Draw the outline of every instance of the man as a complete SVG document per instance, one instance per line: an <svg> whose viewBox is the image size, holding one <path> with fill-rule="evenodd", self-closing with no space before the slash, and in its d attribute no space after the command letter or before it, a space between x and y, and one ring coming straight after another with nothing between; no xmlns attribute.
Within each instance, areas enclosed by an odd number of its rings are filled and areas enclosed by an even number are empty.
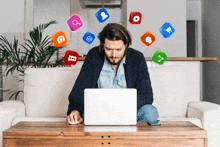
<svg viewBox="0 0 220 147"><path fill-rule="evenodd" d="M137 120L144 121L156 121L159 115L156 107L152 106L153 100L153 96L152 89L147 66L143 53L131 48L128 48L131 43L131 38L130 34L126 28L121 25L115 23L111 23L107 24L99 34L98 38L100 39L100 45L91 49L88 53L86 57L83 65L77 79L69 96L69 107L67 113L66 123L69 124L70 121L78 123L82 123L84 115L84 89L87 88L137 88Z"/></svg>

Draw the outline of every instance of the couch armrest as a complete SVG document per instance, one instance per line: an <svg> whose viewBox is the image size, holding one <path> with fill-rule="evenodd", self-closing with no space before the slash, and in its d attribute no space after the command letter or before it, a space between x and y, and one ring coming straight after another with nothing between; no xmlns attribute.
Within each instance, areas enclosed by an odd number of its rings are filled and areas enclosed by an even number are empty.
<svg viewBox="0 0 220 147"><path fill-rule="evenodd" d="M203 101L198 101L196 102L190 102L188 103L187 116L185 117L192 118L197 118L201 120L202 126L207 132L207 135L208 147L220 147L220 109L220 105L214 103Z"/></svg>
<svg viewBox="0 0 220 147"><path fill-rule="evenodd" d="M25 117L25 106L23 102L18 100L8 100L10 101L6 101L0 102L0 131L3 131L11 127L11 124L14 118L15 119L17 117Z"/></svg>
<svg viewBox="0 0 220 147"><path fill-rule="evenodd" d="M11 101L6 101L0 102L0 147L2 146L3 135L3 131L4 131L9 128L10 128L13 120L17 117L25 117L25 107L24 103L18 100L9 100Z"/></svg>

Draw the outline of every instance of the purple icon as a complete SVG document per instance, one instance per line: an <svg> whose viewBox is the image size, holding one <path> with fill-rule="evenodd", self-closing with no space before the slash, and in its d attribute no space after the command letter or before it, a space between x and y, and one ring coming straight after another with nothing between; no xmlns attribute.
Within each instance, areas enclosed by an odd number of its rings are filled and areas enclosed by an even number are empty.
<svg viewBox="0 0 220 147"><path fill-rule="evenodd" d="M83 24L79 16L78 15L74 15L68 19L67 22L68 25L72 31L76 31L81 27L82 27Z"/></svg>

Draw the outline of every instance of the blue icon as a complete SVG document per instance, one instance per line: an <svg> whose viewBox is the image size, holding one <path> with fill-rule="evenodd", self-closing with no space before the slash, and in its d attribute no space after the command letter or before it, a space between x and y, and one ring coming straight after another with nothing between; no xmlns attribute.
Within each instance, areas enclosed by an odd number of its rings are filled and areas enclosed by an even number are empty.
<svg viewBox="0 0 220 147"><path fill-rule="evenodd" d="M168 22L166 23L165 23L161 26L159 30L164 37L165 38L167 38L171 36L175 31L171 24Z"/></svg>
<svg viewBox="0 0 220 147"><path fill-rule="evenodd" d="M102 23L106 21L110 16L109 14L105 8L101 8L100 10L95 13L96 17L100 23Z"/></svg>
<svg viewBox="0 0 220 147"><path fill-rule="evenodd" d="M95 37L95 35L90 32L86 32L82 39L84 40L82 41L84 41L89 44L90 44L94 41Z"/></svg>

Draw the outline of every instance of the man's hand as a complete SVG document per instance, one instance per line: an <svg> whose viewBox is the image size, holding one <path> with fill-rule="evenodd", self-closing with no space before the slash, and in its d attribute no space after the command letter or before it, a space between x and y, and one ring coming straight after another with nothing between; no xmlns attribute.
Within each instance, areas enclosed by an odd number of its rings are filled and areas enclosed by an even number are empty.
<svg viewBox="0 0 220 147"><path fill-rule="evenodd" d="M66 121L67 126L70 122L74 122L79 124L83 122L83 120L79 114L80 114L78 110L75 110L71 111L71 112L69 116L67 116Z"/></svg>

